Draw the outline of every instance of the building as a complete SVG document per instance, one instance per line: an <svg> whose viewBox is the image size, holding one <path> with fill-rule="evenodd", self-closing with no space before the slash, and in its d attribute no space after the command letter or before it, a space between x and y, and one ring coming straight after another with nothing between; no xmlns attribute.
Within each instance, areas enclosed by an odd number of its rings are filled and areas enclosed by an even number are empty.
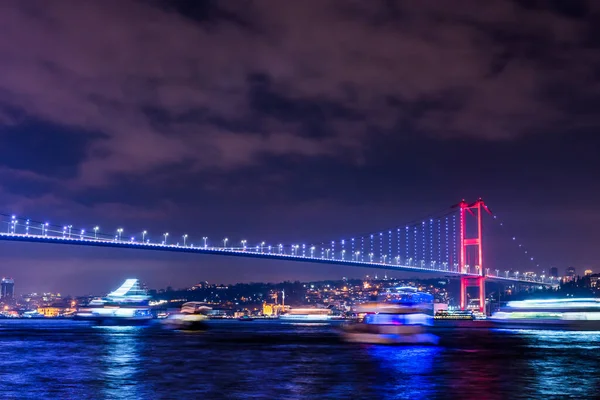
<svg viewBox="0 0 600 400"><path fill-rule="evenodd" d="M13 299L14 297L14 280L10 278L4 278L1 280L0 295L0 299L4 300Z"/></svg>
<svg viewBox="0 0 600 400"><path fill-rule="evenodd" d="M558 268L554 267L553 267L549 269L550 275L549 273L550 277L558 278Z"/></svg>
<svg viewBox="0 0 600 400"><path fill-rule="evenodd" d="M289 310L290 308L291 307L282 305L274 304L270 304L265 302L263 303L262 312L263 316L277 316Z"/></svg>
<svg viewBox="0 0 600 400"><path fill-rule="evenodd" d="M592 271L591 269L587 269L586 271L585 269L584 276L587 276L592 275Z"/></svg>
<svg viewBox="0 0 600 400"><path fill-rule="evenodd" d="M70 307L69 303L63 302L58 302L52 304L48 306L40 307L37 310L38 313L44 315L45 317L49 317L53 318L63 316L71 313L75 311L75 309Z"/></svg>
<svg viewBox="0 0 600 400"><path fill-rule="evenodd" d="M576 271L574 267L568 267L566 270L566 276L569 277L574 278L576 275Z"/></svg>

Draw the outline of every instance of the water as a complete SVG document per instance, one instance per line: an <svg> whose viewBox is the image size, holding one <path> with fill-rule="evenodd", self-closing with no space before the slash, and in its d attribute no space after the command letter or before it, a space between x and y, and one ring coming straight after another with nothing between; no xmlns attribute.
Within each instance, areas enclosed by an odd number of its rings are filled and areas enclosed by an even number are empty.
<svg viewBox="0 0 600 400"><path fill-rule="evenodd" d="M175 399L189 398L220 399L394 399L469 398L500 399L595 398L600 384L600 333L470 330L449 330L441 332L441 345L436 347L401 347L349 344L340 342L332 325L297 325L275 321L213 321L211 331L194 333L165 331L157 327L96 327L68 320L0 320L0 391L2 398L31 399Z"/></svg>

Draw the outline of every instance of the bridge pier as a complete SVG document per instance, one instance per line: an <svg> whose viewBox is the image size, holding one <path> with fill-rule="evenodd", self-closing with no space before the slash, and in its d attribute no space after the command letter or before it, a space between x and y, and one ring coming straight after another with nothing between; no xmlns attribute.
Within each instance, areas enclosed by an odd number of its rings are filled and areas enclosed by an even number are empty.
<svg viewBox="0 0 600 400"><path fill-rule="evenodd" d="M470 287L479 287L479 311L485 313L485 276L462 276L460 283L460 304L461 310L465 310L467 307L467 289Z"/></svg>

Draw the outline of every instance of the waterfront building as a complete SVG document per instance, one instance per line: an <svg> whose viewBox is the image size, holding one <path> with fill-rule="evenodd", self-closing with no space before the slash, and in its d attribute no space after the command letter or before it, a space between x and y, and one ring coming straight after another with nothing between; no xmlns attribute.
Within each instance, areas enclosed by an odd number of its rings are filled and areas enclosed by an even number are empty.
<svg viewBox="0 0 600 400"><path fill-rule="evenodd" d="M282 305L274 304L270 304L265 302L263 303L262 312L263 316L277 316L289 310L290 308L291 307Z"/></svg>
<svg viewBox="0 0 600 400"><path fill-rule="evenodd" d="M14 280L11 278L4 278L1 280L0 295L0 299L5 300L13 299L14 297Z"/></svg>
<svg viewBox="0 0 600 400"><path fill-rule="evenodd" d="M558 278L558 268L554 267L551 267L549 271L551 277Z"/></svg>
<svg viewBox="0 0 600 400"><path fill-rule="evenodd" d="M70 305L63 302L59 303L55 303L48 306L38 307L37 312L47 317L51 317L53 318L66 315L75 311L75 309L70 307Z"/></svg>

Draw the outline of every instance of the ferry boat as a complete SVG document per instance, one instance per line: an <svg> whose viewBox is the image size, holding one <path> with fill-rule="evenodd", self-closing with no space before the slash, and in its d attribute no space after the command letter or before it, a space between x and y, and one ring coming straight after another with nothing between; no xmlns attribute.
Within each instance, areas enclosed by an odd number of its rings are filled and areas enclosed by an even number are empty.
<svg viewBox="0 0 600 400"><path fill-rule="evenodd" d="M91 301L85 306L80 307L74 316L74 319L92 321L104 325L129 325L148 324L153 318L148 302L150 298L145 291L140 287L138 279L127 279L118 289L110 293L106 297L100 298L96 298Z"/></svg>
<svg viewBox="0 0 600 400"><path fill-rule="evenodd" d="M475 318L473 311L469 310L455 310L451 311L447 310L442 310L437 312L434 316L434 320L462 320L473 321Z"/></svg>
<svg viewBox="0 0 600 400"><path fill-rule="evenodd" d="M585 298L579 299L569 298L567 299L533 300L512 301L491 316L490 320L494 322L495 326L516 329L550 329L573 330L600 330L600 298Z"/></svg>
<svg viewBox="0 0 600 400"><path fill-rule="evenodd" d="M343 339L349 342L380 344L438 344L438 337L430 333L428 327L433 325L434 298L431 294L417 291L415 287L397 287L386 291L379 295L376 302L365 303L356 307L356 311L362 320L344 327L342 333Z"/></svg>
<svg viewBox="0 0 600 400"><path fill-rule="evenodd" d="M169 315L169 316L161 321L166 329L183 330L204 330L208 328L207 322L208 318L207 314L213 309L204 305L200 302L187 302L183 304L179 313Z"/></svg>
<svg viewBox="0 0 600 400"><path fill-rule="evenodd" d="M286 313L280 315L279 317L281 320L288 321L313 322L319 322L328 321L333 319L333 313L331 309L325 308L292 308Z"/></svg>

